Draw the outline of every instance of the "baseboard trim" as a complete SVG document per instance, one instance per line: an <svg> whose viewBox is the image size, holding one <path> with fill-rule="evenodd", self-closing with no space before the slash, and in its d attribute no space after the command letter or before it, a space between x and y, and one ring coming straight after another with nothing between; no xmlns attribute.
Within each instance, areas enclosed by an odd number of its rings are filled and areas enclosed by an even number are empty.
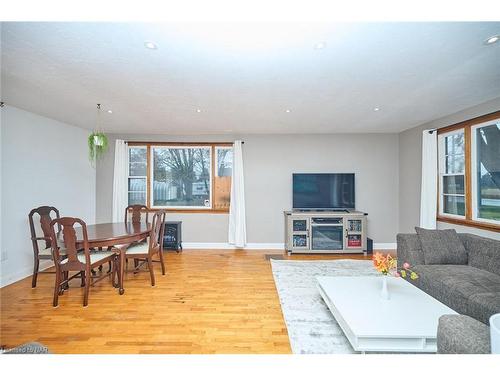
<svg viewBox="0 0 500 375"><path fill-rule="evenodd" d="M244 250L284 250L284 243L249 243L243 248L238 248L233 245L226 243L214 243L192 242L183 242L183 248L188 249L206 249L229 250L241 249ZM374 250L391 250L396 249L396 243L374 243Z"/></svg>
<svg viewBox="0 0 500 375"><path fill-rule="evenodd" d="M244 248L240 248L235 246L228 243L213 243L191 242L183 242L183 249L206 249L229 250L238 250L236 249L245 250L284 250L284 243L248 243Z"/></svg>
<svg viewBox="0 0 500 375"><path fill-rule="evenodd" d="M0 282L0 289L6 286L14 283L25 278L33 275L33 268L31 265L30 267L26 267L14 273L7 275L2 274L2 278ZM53 262L49 260L40 261L39 271L43 271L53 266Z"/></svg>

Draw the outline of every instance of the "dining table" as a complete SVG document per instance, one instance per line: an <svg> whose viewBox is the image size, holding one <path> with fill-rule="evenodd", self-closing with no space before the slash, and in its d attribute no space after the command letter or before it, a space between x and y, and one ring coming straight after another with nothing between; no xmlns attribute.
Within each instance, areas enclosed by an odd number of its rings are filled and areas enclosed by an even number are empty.
<svg viewBox="0 0 500 375"><path fill-rule="evenodd" d="M143 222L137 223L125 222L119 223L104 223L91 225L87 225L88 244L89 248L106 248L111 247L118 253L119 259L118 286L120 295L124 294L124 279L126 246L116 246L119 245L125 245L144 240L150 235L151 224ZM77 237L77 245L83 247L83 234L81 228L75 228Z"/></svg>

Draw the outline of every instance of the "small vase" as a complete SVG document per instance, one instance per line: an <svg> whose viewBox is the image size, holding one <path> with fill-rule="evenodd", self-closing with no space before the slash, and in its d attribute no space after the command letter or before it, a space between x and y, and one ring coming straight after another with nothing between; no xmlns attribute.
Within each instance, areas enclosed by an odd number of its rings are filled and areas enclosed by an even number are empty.
<svg viewBox="0 0 500 375"><path fill-rule="evenodd" d="M381 298L389 301L390 297L387 284L387 280L388 276L387 275L383 275L382 277L382 281Z"/></svg>

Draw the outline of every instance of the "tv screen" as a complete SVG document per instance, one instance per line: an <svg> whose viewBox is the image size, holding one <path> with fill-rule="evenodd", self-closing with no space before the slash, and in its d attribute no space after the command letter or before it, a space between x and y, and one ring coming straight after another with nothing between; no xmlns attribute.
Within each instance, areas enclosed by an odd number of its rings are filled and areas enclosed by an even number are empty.
<svg viewBox="0 0 500 375"><path fill-rule="evenodd" d="M293 173L293 209L355 209L355 194L354 173Z"/></svg>

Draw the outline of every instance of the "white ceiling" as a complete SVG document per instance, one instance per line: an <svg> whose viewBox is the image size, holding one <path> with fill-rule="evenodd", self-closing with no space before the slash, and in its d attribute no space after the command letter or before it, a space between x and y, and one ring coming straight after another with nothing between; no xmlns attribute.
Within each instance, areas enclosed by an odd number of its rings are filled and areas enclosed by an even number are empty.
<svg viewBox="0 0 500 375"><path fill-rule="evenodd" d="M483 42L487 37L500 33L500 23L377 23L336 24L202 24L78 23L2 23L2 100L8 104L92 130L96 123L95 103L102 103L104 110L101 116L105 132L165 134L266 133L398 132L500 96L500 42L487 47ZM158 50L147 50L143 41L153 41L158 44ZM318 42L326 42L326 48L315 49Z"/></svg>

